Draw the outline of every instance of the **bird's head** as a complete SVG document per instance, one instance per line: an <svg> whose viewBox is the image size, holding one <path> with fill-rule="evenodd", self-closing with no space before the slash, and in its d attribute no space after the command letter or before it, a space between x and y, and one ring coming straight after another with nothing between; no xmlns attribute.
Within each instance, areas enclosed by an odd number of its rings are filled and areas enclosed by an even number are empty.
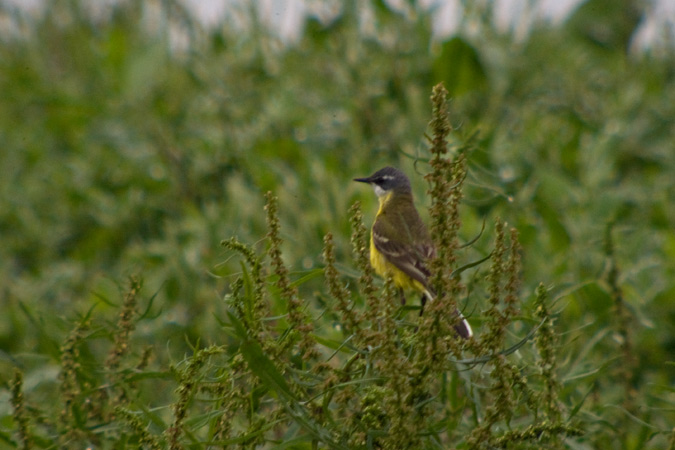
<svg viewBox="0 0 675 450"><path fill-rule="evenodd" d="M363 178L355 178L354 181L366 183L370 184L379 198L383 197L393 192L398 193L410 193L411 191L410 181L404 173L399 170L392 167L386 167L379 170L369 177Z"/></svg>

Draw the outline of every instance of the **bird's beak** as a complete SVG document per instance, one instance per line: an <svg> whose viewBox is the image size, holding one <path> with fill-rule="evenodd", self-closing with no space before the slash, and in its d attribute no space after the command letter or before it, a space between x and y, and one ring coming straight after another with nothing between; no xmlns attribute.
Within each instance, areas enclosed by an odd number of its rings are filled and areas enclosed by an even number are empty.
<svg viewBox="0 0 675 450"><path fill-rule="evenodd" d="M356 178L352 180L354 181L366 183L370 183L371 182L371 178L369 177L365 177L367 178Z"/></svg>

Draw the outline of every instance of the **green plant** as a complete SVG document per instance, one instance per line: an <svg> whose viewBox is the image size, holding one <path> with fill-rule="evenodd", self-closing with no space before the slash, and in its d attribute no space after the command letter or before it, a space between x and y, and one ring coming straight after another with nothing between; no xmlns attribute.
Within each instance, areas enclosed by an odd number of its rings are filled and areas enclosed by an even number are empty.
<svg viewBox="0 0 675 450"><path fill-rule="evenodd" d="M231 341L206 347L196 346L191 356L165 370L148 370L143 362L132 367L131 336L140 316L137 311L141 281L132 279L111 337L112 343L106 359L97 363L95 355L84 358L81 351L93 345L92 317L85 317L63 345L59 381L62 404L57 436L62 447L85 441L102 447L117 442L151 447L177 449L195 446L234 445L249 449L265 443L335 448L431 448L436 447L501 448L545 445L560 446L563 438L583 435L578 425L569 421L569 408L561 394L558 378L556 334L543 286L537 292L535 326L508 347L507 333L516 317L519 294L520 249L515 231L511 231L508 245L502 221L497 221L495 246L489 257L492 264L485 279L490 297L480 317L482 325L475 339L460 341L453 332L452 315L447 314L468 291L461 281L462 271L476 270L486 258L459 267L459 211L466 157L459 148L448 153L447 135L450 131L446 106L447 91L437 85L433 94L431 186L432 204L432 231L441 255L432 265L435 282L447 293L430 304L421 319L410 319L413 307L400 307L390 279L378 288L368 261L366 232L358 203L351 210L353 252L359 273L358 290L347 288L336 265L332 234L325 235L323 275L331 298L321 313L298 292L298 283L291 280L282 257L277 198L267 195L268 250L261 257L250 247L232 238L222 244L243 256L240 276L233 281L226 302L228 313L222 324ZM47 425L30 426L21 397L21 382L15 381L14 409L23 442L52 439ZM176 388L173 400L158 409L144 404L142 391L152 382L165 379ZM515 351L529 355L530 365L512 359ZM325 317L340 317L339 327L331 327Z"/></svg>
<svg viewBox="0 0 675 450"><path fill-rule="evenodd" d="M140 2L118 2L101 16L90 16L89 2L73 0L51 4L47 15L25 16L2 3L0 14L14 32L1 37L0 190L0 306L0 448L279 447L375 446L659 449L673 447L675 245L672 206L675 159L672 150L675 95L671 47L652 54L625 51L635 22L587 5L559 27L536 23L525 40L493 28L489 2L465 10L460 31L447 42L438 41L430 26L433 13L411 4L400 10L381 2L347 2L332 21L309 18L301 40L283 46L252 11L241 12L253 26L244 32L236 27L204 28L175 0L155 4L160 24ZM387 163L428 176L430 196L421 196L424 176L411 176L418 202L430 199L429 222L442 246L435 279L447 294L419 319L414 300L403 308L391 299L388 281L374 278L367 261L367 229L374 200L349 186L349 179ZM455 302L479 332L471 343L456 343L441 310ZM428 88L442 79L450 89L452 116L442 95L435 96L433 122L425 139ZM190 37L188 48L173 46L177 28ZM374 29L360 27L362 11L372 14ZM618 22L622 26L605 39L596 32ZM140 276L123 288L115 282L137 272Z"/></svg>

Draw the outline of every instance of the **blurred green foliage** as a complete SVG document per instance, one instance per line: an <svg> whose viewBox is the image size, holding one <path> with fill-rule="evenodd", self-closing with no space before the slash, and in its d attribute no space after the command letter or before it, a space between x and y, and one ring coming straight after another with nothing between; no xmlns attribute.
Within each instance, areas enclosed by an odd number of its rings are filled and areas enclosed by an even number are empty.
<svg viewBox="0 0 675 450"><path fill-rule="evenodd" d="M119 286L130 274L142 275L145 287L138 308L143 313L131 337L131 352L140 362L145 348L152 348L151 368L157 372L156 392L144 392L149 409L171 403L174 387L168 366L198 348L227 341L221 325L230 284L243 270L238 258L218 245L232 236L265 250L264 192L271 190L278 196L284 258L306 304L316 313L327 300L321 278L312 276L320 266L324 234L333 232L337 264L353 285L355 278L349 243L348 206L360 198L368 215L376 200L349 181L386 165L397 165L411 175L426 172L430 88L441 80L450 89L454 144L471 148L460 235L466 242L479 234L482 223L500 217L519 230L523 254L522 310L531 312L537 283L550 286L560 345L563 396L579 405L578 415L590 425L587 435L565 443L572 448L665 448L675 415L675 301L675 150L675 53L671 47L665 56L628 53L628 43L640 15L633 1L624 8L605 8L602 1L588 1L562 27L536 26L524 41L496 32L490 23L489 7L467 10L466 26L445 43L431 39L431 15L410 4L406 14L379 2L350 2L328 23L309 17L301 41L285 47L250 11L240 12L252 25L246 33L231 24L204 30L177 2L120 2L105 16L92 18L81 1L51 2L46 13L33 20L1 5L0 14L16 25L0 39L0 110L0 307L0 380L7 388L0 395L9 399L13 368L23 371L22 385L28 405L55 402L64 346L75 324L89 321L80 358L95 372L97 356L108 352L125 289ZM626 338L617 326L617 290L629 319L632 400L617 379ZM0 446L16 447L10 402L0 402ZM491 238L486 232L464 256L470 262L490 252ZM419 205L425 204L425 186L421 176L412 178ZM478 289L485 272L479 269L464 281ZM372 10L372 27L359 26L364 7ZM482 310L468 306L479 330Z"/></svg>

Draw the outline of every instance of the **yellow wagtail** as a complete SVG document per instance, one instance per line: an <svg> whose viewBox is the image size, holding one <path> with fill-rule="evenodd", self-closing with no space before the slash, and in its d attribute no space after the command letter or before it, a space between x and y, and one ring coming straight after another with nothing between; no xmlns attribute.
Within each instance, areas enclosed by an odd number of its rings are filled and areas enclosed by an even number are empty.
<svg viewBox="0 0 675 450"><path fill-rule="evenodd" d="M427 281L430 273L426 266L427 261L435 256L435 249L427 229L414 206L410 182L404 173L392 167L386 167L365 178L357 178L353 181L368 183L372 186L379 201L379 208L371 231L370 258L371 265L377 274L383 277L390 276L401 294L402 301L405 302L404 291L413 289L422 293L422 312L426 299L433 300L436 294ZM459 321L455 326L457 333L464 338L470 338L473 334L469 324L458 310L453 313L459 317Z"/></svg>

